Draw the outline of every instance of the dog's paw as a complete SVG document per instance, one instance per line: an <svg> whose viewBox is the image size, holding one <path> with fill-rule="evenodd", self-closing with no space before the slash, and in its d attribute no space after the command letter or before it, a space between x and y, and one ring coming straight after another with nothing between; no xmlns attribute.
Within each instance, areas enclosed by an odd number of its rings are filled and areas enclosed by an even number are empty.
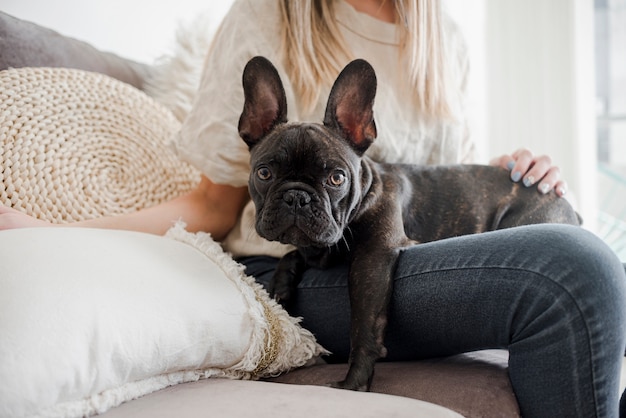
<svg viewBox="0 0 626 418"><path fill-rule="evenodd" d="M300 280L306 265L300 253L296 249L282 257L278 264L268 287L269 295L283 306L286 307L294 301L297 293L297 286Z"/></svg>
<svg viewBox="0 0 626 418"><path fill-rule="evenodd" d="M280 304L284 306L285 306L289 305L292 301L293 300L293 296L291 292L279 292L272 295L275 301Z"/></svg>
<svg viewBox="0 0 626 418"><path fill-rule="evenodd" d="M269 293L272 298L277 302L284 306L292 302L294 298L295 290L291 284L292 283L285 283L285 281L278 280L274 280L270 285L269 289Z"/></svg>
<svg viewBox="0 0 626 418"><path fill-rule="evenodd" d="M351 383L346 380L341 381L329 383L327 386L332 388L349 390L356 391L360 391L365 392L369 391L369 385L365 384L356 384L356 382Z"/></svg>

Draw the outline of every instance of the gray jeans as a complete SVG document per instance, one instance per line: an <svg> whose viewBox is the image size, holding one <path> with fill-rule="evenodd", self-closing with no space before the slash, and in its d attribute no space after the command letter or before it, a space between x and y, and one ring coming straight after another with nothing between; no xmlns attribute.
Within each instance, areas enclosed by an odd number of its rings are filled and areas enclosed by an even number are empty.
<svg viewBox="0 0 626 418"><path fill-rule="evenodd" d="M412 360L490 348L505 348L509 350L509 371L511 382L524 417L618 417L620 367L626 344L626 276L623 265L606 245L592 234L578 227L558 225L534 225L418 245L403 252L397 265L385 344L388 349L388 360ZM308 269L299 287L296 302L289 313L303 317L303 325L314 333L321 344L334 353L334 360L346 361L349 350L349 307L346 266L342 265L326 270ZM251 257L242 260L248 273L265 285L270 279L277 260L268 257Z"/></svg>

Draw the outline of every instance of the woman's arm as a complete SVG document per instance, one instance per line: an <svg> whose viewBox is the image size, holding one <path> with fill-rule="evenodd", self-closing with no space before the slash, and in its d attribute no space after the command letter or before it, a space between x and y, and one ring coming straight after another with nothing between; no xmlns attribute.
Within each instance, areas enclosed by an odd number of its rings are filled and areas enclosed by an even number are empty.
<svg viewBox="0 0 626 418"><path fill-rule="evenodd" d="M188 193L172 200L137 212L118 216L98 218L74 223L62 224L52 224L29 216L10 208L0 206L0 230L23 227L52 226L67 226L130 230L163 235L176 221L181 220L185 222L189 231L202 231L209 232L217 240L223 239L234 225L247 199L247 188L215 184L203 176L200 182L195 189Z"/></svg>

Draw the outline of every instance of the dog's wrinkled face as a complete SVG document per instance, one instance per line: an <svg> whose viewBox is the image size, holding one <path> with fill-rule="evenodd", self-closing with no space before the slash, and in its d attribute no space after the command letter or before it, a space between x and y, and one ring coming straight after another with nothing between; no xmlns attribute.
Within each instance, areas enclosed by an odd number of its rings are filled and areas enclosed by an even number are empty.
<svg viewBox="0 0 626 418"><path fill-rule="evenodd" d="M287 123L285 94L277 71L269 61L261 57L255 57L247 64L243 77L245 104L239 123L239 133L251 150L251 170L248 189L256 207L256 227L258 234L269 240L302 247L328 247L338 242L362 198L361 171L361 157L376 136L372 107L376 84L373 68L361 60L350 63L339 76L331 91L323 124L309 123Z"/></svg>
<svg viewBox="0 0 626 418"><path fill-rule="evenodd" d="M303 247L325 247L333 245L341 239L345 227L360 195L358 178L360 173L360 158L344 144L331 137L332 133L318 124L287 124L275 130L252 151L249 191L257 209L256 226L257 232L266 239ZM344 148L341 153L336 150L338 146Z"/></svg>

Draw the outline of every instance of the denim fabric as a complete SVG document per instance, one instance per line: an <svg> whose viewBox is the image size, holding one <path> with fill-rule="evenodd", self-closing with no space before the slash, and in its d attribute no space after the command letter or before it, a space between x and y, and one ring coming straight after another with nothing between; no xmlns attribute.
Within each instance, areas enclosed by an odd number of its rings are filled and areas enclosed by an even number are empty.
<svg viewBox="0 0 626 418"><path fill-rule="evenodd" d="M594 235L578 227L559 225L534 225L476 235L465 236L416 246L402 252L396 271L385 344L389 351L388 360L411 360L490 348L505 348L509 350L509 374L523 417L618 417L620 367L626 344L626 276L624 267L609 248ZM334 353L333 360L346 361L349 350L349 307L346 265L324 270L308 269L299 285L296 303L290 311L292 315L303 317L303 325L314 332L321 344ZM265 285L269 282L277 260L266 257L252 257L241 260L247 267L247 272Z"/></svg>

